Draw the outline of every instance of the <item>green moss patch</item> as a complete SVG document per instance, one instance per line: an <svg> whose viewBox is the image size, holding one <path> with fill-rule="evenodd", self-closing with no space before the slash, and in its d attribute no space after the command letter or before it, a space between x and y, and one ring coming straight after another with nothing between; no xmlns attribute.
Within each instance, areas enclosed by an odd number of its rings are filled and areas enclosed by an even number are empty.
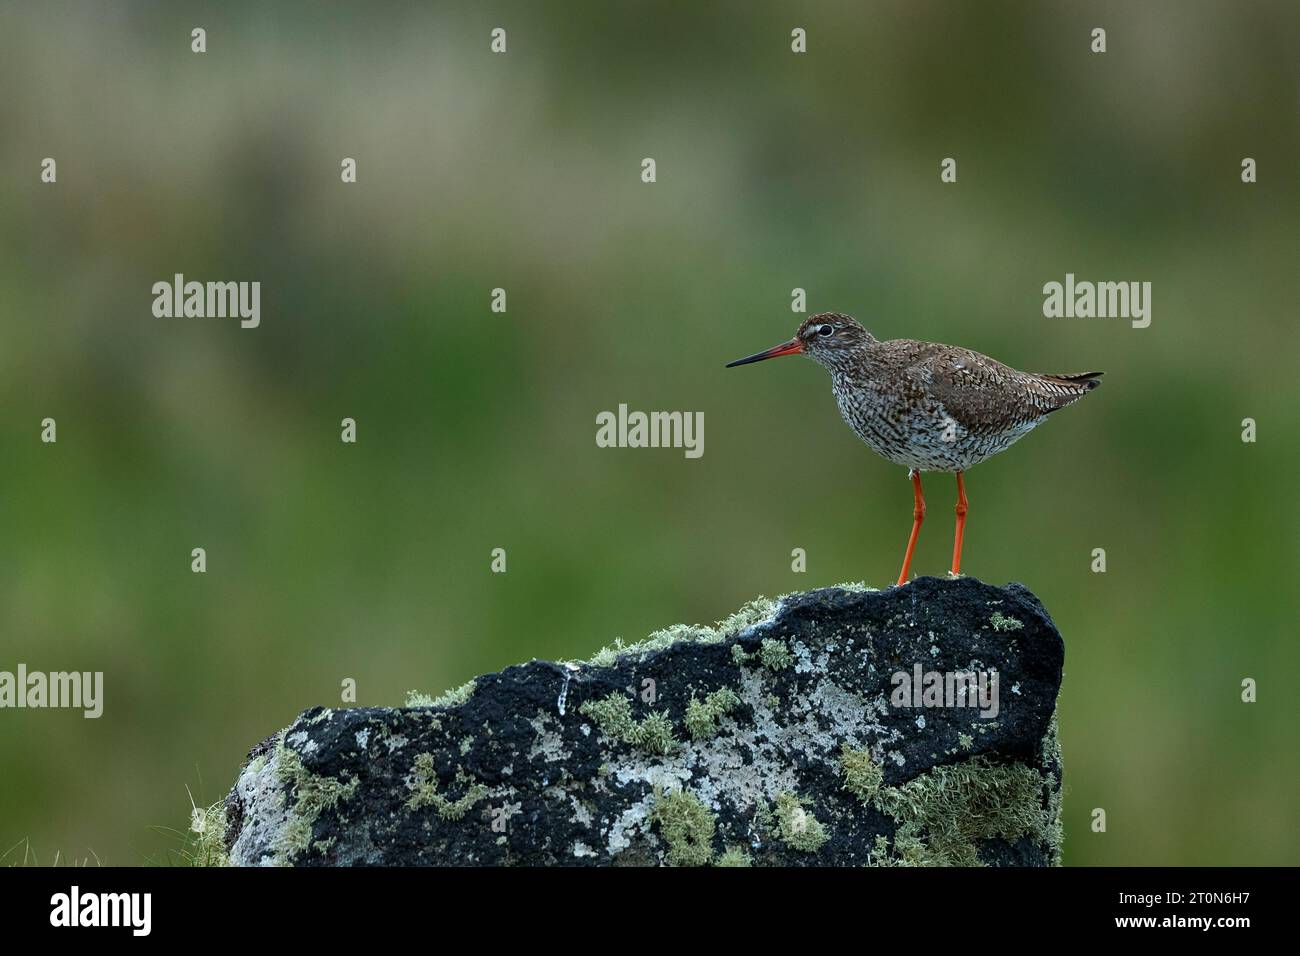
<svg viewBox="0 0 1300 956"><path fill-rule="evenodd" d="M718 733L718 720L741 704L739 696L729 688L722 688L709 694L701 702L693 693L687 706L684 720L686 728L692 739L697 740L712 738Z"/></svg>
<svg viewBox="0 0 1300 956"><path fill-rule="evenodd" d="M775 818L780 839L794 850L809 853L816 852L826 843L829 837L823 824L807 810L805 801L790 793L778 794L775 810Z"/></svg>
<svg viewBox="0 0 1300 956"><path fill-rule="evenodd" d="M715 867L752 867L752 859L746 851L739 847L728 847L714 862Z"/></svg>
<svg viewBox="0 0 1300 956"><path fill-rule="evenodd" d="M603 699L585 702L579 707L579 712L593 721L605 736L639 748L653 754L664 755L670 753L679 746L670 719L664 713L652 712L639 722L633 718L631 703L625 695L615 692Z"/></svg>
<svg viewBox="0 0 1300 956"><path fill-rule="evenodd" d="M914 865L980 866L979 841L998 837L1011 842L1027 835L1035 842L1050 844L1059 858L1059 801L1044 802L1045 778L1034 768L1021 764L996 764L978 756L957 764L937 767L898 787L883 785L883 772L866 751L843 746L839 763L844 787L865 803L892 817L897 824L892 862ZM1046 785L1054 788L1055 781L1049 776Z"/></svg>
<svg viewBox="0 0 1300 956"><path fill-rule="evenodd" d="M878 795L883 782L883 769L874 761L867 750L855 750L844 744L841 751L840 764L841 775L844 779L843 786L865 803L873 803Z"/></svg>
<svg viewBox="0 0 1300 956"><path fill-rule="evenodd" d="M786 669L794 665L794 657L785 642L775 639L763 639L758 654L759 659L763 666L771 670L778 671Z"/></svg>
<svg viewBox="0 0 1300 956"><path fill-rule="evenodd" d="M587 663L597 667L614 666L620 658L631 655L640 656L663 649L683 641L698 643L718 643L749 626L771 618L778 607L778 602L761 597L747 603L734 613L712 626L679 624L653 632L644 641L625 645L620 639L596 653Z"/></svg>
<svg viewBox="0 0 1300 956"><path fill-rule="evenodd" d="M472 694L476 688L476 681L472 679L456 688L447 691L435 698L428 694L413 690L408 691L405 700L405 707L429 707L448 708L458 706L466 702Z"/></svg>
<svg viewBox="0 0 1300 956"><path fill-rule="evenodd" d="M714 853L712 843L716 827L714 815L696 796L684 790L656 792L650 812L650 820L659 827L662 836L668 847L667 862L674 866L704 866L710 862Z"/></svg>
<svg viewBox="0 0 1300 956"><path fill-rule="evenodd" d="M286 799L292 798L293 802L287 809L287 819L273 848L276 862L286 865L293 856L307 851L311 846L311 836L314 825L321 813L334 808L342 801L350 799L356 791L360 781L355 777L346 782L336 778L314 774L306 768L298 752L286 746L282 732L276 753L277 777L286 789Z"/></svg>
<svg viewBox="0 0 1300 956"><path fill-rule="evenodd" d="M439 791L438 780L433 754L421 753L416 756L412 776L408 786L412 793L406 804L407 809L416 810L431 806L444 819L457 822L466 815L473 805L487 796L489 790L484 784L474 782L459 769L456 774L457 783L467 787L463 795L454 801Z"/></svg>

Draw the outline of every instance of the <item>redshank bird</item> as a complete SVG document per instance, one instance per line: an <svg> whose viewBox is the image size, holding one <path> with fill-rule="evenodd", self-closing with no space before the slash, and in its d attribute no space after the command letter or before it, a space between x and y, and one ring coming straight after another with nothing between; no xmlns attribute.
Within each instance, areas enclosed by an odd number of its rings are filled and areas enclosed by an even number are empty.
<svg viewBox="0 0 1300 956"><path fill-rule="evenodd" d="M925 509L920 475L921 471L955 472L957 489L956 522L951 574L959 576L965 523L969 505L963 482L964 471L1012 445L1056 410L1071 404L1100 384L1101 372L1061 375L1021 372L970 349L907 339L879 341L851 316L824 312L805 319L792 340L727 364L727 368L787 355L807 355L831 373L833 390L842 418L867 446L890 462L908 468L914 491L913 523L897 585L906 583Z"/></svg>

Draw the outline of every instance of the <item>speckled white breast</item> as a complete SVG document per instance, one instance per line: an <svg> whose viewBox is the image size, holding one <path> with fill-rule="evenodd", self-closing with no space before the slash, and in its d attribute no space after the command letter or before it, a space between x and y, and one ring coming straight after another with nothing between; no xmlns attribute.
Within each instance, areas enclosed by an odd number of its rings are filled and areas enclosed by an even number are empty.
<svg viewBox="0 0 1300 956"><path fill-rule="evenodd" d="M1031 430L1037 422L1027 422L1010 430L990 435L974 434L949 415L940 403L929 399L911 401L892 392L859 385L852 388L835 388L834 392L840 412L845 421L869 448L888 461L910 469L947 472L964 471L1008 447Z"/></svg>

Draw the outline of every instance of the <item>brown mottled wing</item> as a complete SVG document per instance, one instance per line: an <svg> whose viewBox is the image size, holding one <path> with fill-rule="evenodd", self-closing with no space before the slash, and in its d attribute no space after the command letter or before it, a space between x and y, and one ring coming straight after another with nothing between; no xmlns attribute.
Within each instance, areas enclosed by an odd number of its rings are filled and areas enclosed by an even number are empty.
<svg viewBox="0 0 1300 956"><path fill-rule="evenodd" d="M976 433L1001 433L1032 422L1076 400L1098 383L1093 381L1046 376L1021 372L980 353L954 346L934 345L913 367L913 373L928 381L928 392L961 426Z"/></svg>

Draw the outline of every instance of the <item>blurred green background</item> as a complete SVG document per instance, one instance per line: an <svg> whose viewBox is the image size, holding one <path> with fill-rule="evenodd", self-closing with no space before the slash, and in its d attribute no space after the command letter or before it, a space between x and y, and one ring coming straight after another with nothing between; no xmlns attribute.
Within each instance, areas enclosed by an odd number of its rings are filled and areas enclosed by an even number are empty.
<svg viewBox="0 0 1300 956"><path fill-rule="evenodd" d="M359 4L39 3L0 6L0 667L105 671L105 715L96 722L69 711L0 711L0 853L133 864L172 859L190 804L221 799L251 745L356 679L360 704L385 705L532 657L574 658L677 621L716 621L750 598L857 580L892 583L911 521L906 473L874 457L839 420L824 370L797 360L723 372L722 363L790 337L792 288L807 288L809 311L849 311L878 335L960 343L1032 371L1106 370L1105 388L971 475L965 570L989 582L1023 581L1044 600L1068 643L1061 710L1068 864L1300 864L1297 554L1300 12L1294 3L898 3L557 3ZM705 412L705 455L596 448L595 414L619 405ZM1070 272L1082 279L1152 281L1153 324L1043 318L1041 286ZM178 272L195 279L262 281L262 322L153 318L151 285ZM933 475L915 572L942 575L951 549L952 479ZM1258 704L1239 702L1242 677L1260 681ZM508 54L489 53L489 32L507 28ZM339 442L342 417L358 420L358 444ZM207 548L208 574L190 573L190 550ZM38 181L45 156L58 160L57 186ZM489 573L494 547L508 549L508 574ZM342 157L358 160L359 182L340 183ZM1089 832L1091 808L1107 809L1108 833ZM958 183L940 183L939 162L957 158ZM1239 181L1244 156L1258 160L1259 183ZM492 288L508 290L508 313L489 312ZM1107 28L1108 53L1089 52L1094 26ZM58 420L58 444L39 442L44 417ZM190 52L192 27L207 29L208 53ZM1258 443L1242 444L1242 418L1258 419ZM808 54L790 52L792 28L807 30ZM807 549L808 573L791 573L793 547ZM641 183L642 158L656 159L658 182ZM1108 573L1089 571L1096 547L1106 548Z"/></svg>

